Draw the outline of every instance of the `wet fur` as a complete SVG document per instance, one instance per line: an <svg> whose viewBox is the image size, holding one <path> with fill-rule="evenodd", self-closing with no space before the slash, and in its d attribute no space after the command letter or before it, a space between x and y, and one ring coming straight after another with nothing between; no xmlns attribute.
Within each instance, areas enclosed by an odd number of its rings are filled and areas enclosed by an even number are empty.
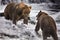
<svg viewBox="0 0 60 40"><path fill-rule="evenodd" d="M54 40L58 40L57 33L57 29L56 24L53 18L47 14L48 13L42 12L40 11L37 16L37 20L38 20L37 24L35 28L36 33L38 34L39 29L41 28L42 29L43 39L43 40L48 39L46 38L52 36Z"/></svg>

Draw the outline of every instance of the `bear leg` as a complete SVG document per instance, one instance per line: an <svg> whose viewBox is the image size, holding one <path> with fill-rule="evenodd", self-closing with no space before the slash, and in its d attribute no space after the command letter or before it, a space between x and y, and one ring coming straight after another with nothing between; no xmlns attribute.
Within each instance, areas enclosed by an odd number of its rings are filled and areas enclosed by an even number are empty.
<svg viewBox="0 0 60 40"><path fill-rule="evenodd" d="M35 28L35 31L39 38L41 36L38 32L40 28L40 25L38 21L37 24Z"/></svg>
<svg viewBox="0 0 60 40"><path fill-rule="evenodd" d="M58 40L57 33L55 31L51 34L54 40Z"/></svg>
<svg viewBox="0 0 60 40"><path fill-rule="evenodd" d="M9 15L5 13L5 19L9 20Z"/></svg>
<svg viewBox="0 0 60 40"><path fill-rule="evenodd" d="M42 32L43 36L43 40L47 40L47 36L46 36L44 31Z"/></svg>
<svg viewBox="0 0 60 40"><path fill-rule="evenodd" d="M25 17L23 22L25 23L23 24L28 24L28 17Z"/></svg>

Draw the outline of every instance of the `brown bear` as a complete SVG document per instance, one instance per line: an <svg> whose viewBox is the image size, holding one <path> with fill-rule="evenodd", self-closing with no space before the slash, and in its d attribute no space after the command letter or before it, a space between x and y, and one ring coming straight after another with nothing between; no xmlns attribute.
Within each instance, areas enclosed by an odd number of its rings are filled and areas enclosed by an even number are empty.
<svg viewBox="0 0 60 40"><path fill-rule="evenodd" d="M42 12L40 11L37 16L37 26L36 24L35 32L38 34L39 29L41 28L43 36L43 40L44 40L48 39L46 38L52 36L54 40L58 40L57 33L57 29L54 19L46 13L44 12Z"/></svg>
<svg viewBox="0 0 60 40"><path fill-rule="evenodd" d="M14 3L9 3L6 7L4 11L4 13L5 19L9 19L13 21L13 25L14 23L16 26L16 22L21 19L24 19L23 23L24 21L24 24L28 24L29 15L31 8L32 7L25 4L22 2L18 4Z"/></svg>

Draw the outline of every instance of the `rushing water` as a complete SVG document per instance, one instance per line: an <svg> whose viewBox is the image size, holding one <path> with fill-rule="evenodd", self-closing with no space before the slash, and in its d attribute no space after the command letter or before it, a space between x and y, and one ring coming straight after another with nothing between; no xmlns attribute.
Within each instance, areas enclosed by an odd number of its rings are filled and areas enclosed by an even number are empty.
<svg viewBox="0 0 60 40"><path fill-rule="evenodd" d="M35 25L30 23L27 24L29 25L23 24L23 20L19 20L17 23L16 28L13 28L12 25L13 25L11 21L10 20L6 20L4 17L0 17L0 33L4 33L6 35L6 34L11 35L11 36L5 36L3 35L2 37L4 38L1 40L10 40L8 39L13 40L42 40L42 34L41 35L42 31L40 30L39 32L41 36L41 37L38 37L35 33L34 28L35 30L36 23ZM57 20L60 20L60 18L58 18L60 14L60 12L49 11L51 10L53 10L49 8L47 3L42 3L38 4L34 3L36 4L32 3L34 4L28 4L32 6L32 11L31 9L30 16L31 20L30 21L36 22L36 16L40 10L45 12L49 14L50 16L54 18L55 22ZM58 23L57 21L56 23L58 31L58 36L60 39L60 22ZM4 12L4 10L6 6L4 5L0 5L0 12ZM11 38L12 34L13 35L14 35L16 36L13 38ZM16 37L17 35L19 38ZM52 40L52 38L50 39Z"/></svg>

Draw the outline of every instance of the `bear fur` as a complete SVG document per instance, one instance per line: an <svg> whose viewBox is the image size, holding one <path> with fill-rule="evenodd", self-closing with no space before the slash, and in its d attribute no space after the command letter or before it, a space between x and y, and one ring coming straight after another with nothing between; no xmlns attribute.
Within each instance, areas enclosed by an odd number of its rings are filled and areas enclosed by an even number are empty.
<svg viewBox="0 0 60 40"><path fill-rule="evenodd" d="M46 38L52 36L54 40L58 40L57 33L57 29L56 24L53 18L47 14L48 13L42 12L40 11L37 16L37 24L35 28L35 32L38 34L39 29L41 28L43 36L43 40L48 39Z"/></svg>
<svg viewBox="0 0 60 40"><path fill-rule="evenodd" d="M14 3L9 3L6 7L4 11L5 20L6 19L8 19L9 21L9 19L13 21L13 24L16 24L17 21L21 19L24 19L23 23L24 21L24 24L28 24L29 14L30 14L31 6L29 6L25 4L22 2L18 4Z"/></svg>

